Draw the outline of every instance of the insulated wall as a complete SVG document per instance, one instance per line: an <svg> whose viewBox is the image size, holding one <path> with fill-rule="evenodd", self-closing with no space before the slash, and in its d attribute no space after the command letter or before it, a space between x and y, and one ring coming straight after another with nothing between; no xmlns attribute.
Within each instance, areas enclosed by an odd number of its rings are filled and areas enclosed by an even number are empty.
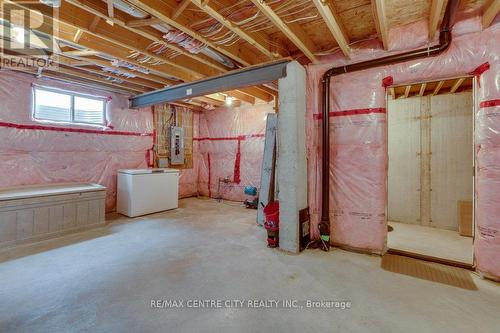
<svg viewBox="0 0 500 333"><path fill-rule="evenodd" d="M457 23L453 29L453 40L447 51L438 56L336 76L331 82L330 143L330 213L332 241L338 244L379 253L385 251L387 231L385 210L387 202L386 184L387 176L386 131L386 91L382 80L390 76L395 84L417 82L458 76L475 71L479 79L478 92L478 106L475 117L477 172L475 257L478 270L493 277L500 278L500 199L500 110L500 43L500 25L498 21L482 32L480 18L472 18ZM307 121L309 177L309 202L314 236L318 234L317 226L320 217L321 195L321 76L329 68L385 56L389 54L381 49L376 41L367 41L356 45L348 61L341 54L325 59L323 64L308 66L308 92ZM399 53L403 50L426 46L427 31L422 23L415 23L390 34L390 53Z"/></svg>
<svg viewBox="0 0 500 333"><path fill-rule="evenodd" d="M262 104L258 105L248 105L240 107L226 107L200 113L198 134L194 139L195 163L198 162L198 192L202 195L236 201L242 201L247 198L243 191L245 186L254 186L260 189L260 178L264 145L264 137L267 114L274 112L272 104Z"/></svg>
<svg viewBox="0 0 500 333"><path fill-rule="evenodd" d="M138 110L128 109L128 97L121 95L47 79L36 79L30 75L5 71L0 71L0 187L54 183L83 182L97 183L107 187L106 210L111 211L115 209L116 201L116 175L118 169L142 168L147 166L146 156L153 143L152 134L152 114L150 109ZM107 127L42 122L33 120L33 84L57 88L95 96L108 97L107 110Z"/></svg>

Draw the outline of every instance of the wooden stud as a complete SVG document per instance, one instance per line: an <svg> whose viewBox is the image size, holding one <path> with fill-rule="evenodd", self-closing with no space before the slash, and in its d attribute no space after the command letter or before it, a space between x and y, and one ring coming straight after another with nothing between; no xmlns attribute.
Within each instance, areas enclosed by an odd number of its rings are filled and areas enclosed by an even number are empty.
<svg viewBox="0 0 500 333"><path fill-rule="evenodd" d="M291 25L287 25L272 9L272 8L265 3L260 0L250 0L272 23L296 46L303 52L306 57L314 63L319 62L313 52L315 48L312 42L303 31L298 30L299 25L293 29ZM301 38L297 37L300 33Z"/></svg>
<svg viewBox="0 0 500 333"><path fill-rule="evenodd" d="M427 85L427 83L422 83L420 89L418 96L421 97L423 97L424 96Z"/></svg>
<svg viewBox="0 0 500 333"><path fill-rule="evenodd" d="M346 57L349 57L350 52L349 41L345 32L340 22L337 18L335 14L331 9L329 5L321 0L312 0L324 21L327 25L330 31L334 38L337 42L340 48Z"/></svg>
<svg viewBox="0 0 500 333"><path fill-rule="evenodd" d="M444 81L439 81L439 82L434 90L432 94L434 96L438 94L444 84Z"/></svg>
<svg viewBox="0 0 500 333"><path fill-rule="evenodd" d="M385 4L384 0L372 0L372 8L375 24L379 39L382 42L384 50L388 50L389 47L388 42L388 28L386 16L385 11Z"/></svg>
<svg viewBox="0 0 500 333"><path fill-rule="evenodd" d="M407 85L409 86L406 86L404 96L404 98L408 98L409 96L410 91L412 86L411 85Z"/></svg>
<svg viewBox="0 0 500 333"><path fill-rule="evenodd" d="M465 78L463 77L458 79L457 79L450 90L450 93L455 93L465 80Z"/></svg>
<svg viewBox="0 0 500 333"><path fill-rule="evenodd" d="M500 10L500 0L492 0L489 4L489 5L484 12L482 19L482 23L483 29L485 29L489 27L499 12Z"/></svg>
<svg viewBox="0 0 500 333"><path fill-rule="evenodd" d="M180 16L191 2L191 0L182 0L180 4L176 7L172 14L172 19L175 20Z"/></svg>
<svg viewBox="0 0 500 333"><path fill-rule="evenodd" d="M445 5L446 5L447 0L432 0L430 13L429 18L429 38L431 41L434 37L438 29L441 17L441 14Z"/></svg>

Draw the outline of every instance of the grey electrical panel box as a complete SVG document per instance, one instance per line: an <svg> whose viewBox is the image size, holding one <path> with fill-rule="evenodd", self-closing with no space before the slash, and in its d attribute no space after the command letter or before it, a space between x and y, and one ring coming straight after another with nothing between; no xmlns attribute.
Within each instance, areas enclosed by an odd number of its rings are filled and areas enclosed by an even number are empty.
<svg viewBox="0 0 500 333"><path fill-rule="evenodd" d="M170 165L180 165L185 164L184 138L184 128L180 127L174 127L174 126L170 128Z"/></svg>

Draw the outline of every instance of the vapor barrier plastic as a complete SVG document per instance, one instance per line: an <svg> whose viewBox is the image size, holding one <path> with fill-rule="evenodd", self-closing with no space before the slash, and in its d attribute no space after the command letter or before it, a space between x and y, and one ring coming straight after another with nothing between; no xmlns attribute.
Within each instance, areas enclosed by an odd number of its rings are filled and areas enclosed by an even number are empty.
<svg viewBox="0 0 500 333"><path fill-rule="evenodd" d="M206 111L200 114L199 127L199 135L194 139L197 144L197 152L195 158L199 164L198 192L202 195L236 201L242 201L246 199L243 190L245 186L254 186L260 189L260 178L262 159L264 147L264 135L267 114L274 112L272 103L259 105L229 108L220 108L213 111Z"/></svg>
<svg viewBox="0 0 500 333"><path fill-rule="evenodd" d="M0 187L55 183L88 182L101 184L107 187L106 211L114 211L116 203L116 175L118 169L142 168L146 167L146 151L152 147L152 114L150 109L136 110L129 109L127 96L105 92L94 89L47 79L36 79L30 75L2 70L0 74L0 155ZM87 94L92 96L109 97L107 105L107 117L108 123L106 127L35 121L33 117L32 92L34 84Z"/></svg>
<svg viewBox="0 0 500 333"><path fill-rule="evenodd" d="M500 195L500 103L496 103L500 98L500 25L498 21L486 30L480 31L480 18L474 17L457 23L453 29L453 40L448 50L439 56L335 76L331 82L330 143L330 213L332 241L338 244L379 253L385 251L387 232L385 210L387 202L386 183L387 178L386 121L386 91L382 84L384 78L391 76L396 84L417 82L454 77L470 73L482 64L489 63L491 68L480 75L478 90L479 104L484 105L476 110L476 155L478 172L476 176L476 225L475 256L478 270L495 278L500 278ZM349 61L338 54L325 58L321 64L308 66L307 124L309 203L311 214L313 236L318 236L317 226L320 219L321 197L321 78L324 72L330 68L363 61L422 47L427 32L421 21L390 32L390 52L383 52L373 40L356 44Z"/></svg>

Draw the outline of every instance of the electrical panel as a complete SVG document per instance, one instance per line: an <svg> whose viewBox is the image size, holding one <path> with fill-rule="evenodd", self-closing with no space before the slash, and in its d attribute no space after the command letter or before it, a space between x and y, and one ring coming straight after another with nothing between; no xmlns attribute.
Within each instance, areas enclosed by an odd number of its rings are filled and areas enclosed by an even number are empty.
<svg viewBox="0 0 500 333"><path fill-rule="evenodd" d="M180 165L185 164L184 136L184 128L172 126L170 129L170 165Z"/></svg>

